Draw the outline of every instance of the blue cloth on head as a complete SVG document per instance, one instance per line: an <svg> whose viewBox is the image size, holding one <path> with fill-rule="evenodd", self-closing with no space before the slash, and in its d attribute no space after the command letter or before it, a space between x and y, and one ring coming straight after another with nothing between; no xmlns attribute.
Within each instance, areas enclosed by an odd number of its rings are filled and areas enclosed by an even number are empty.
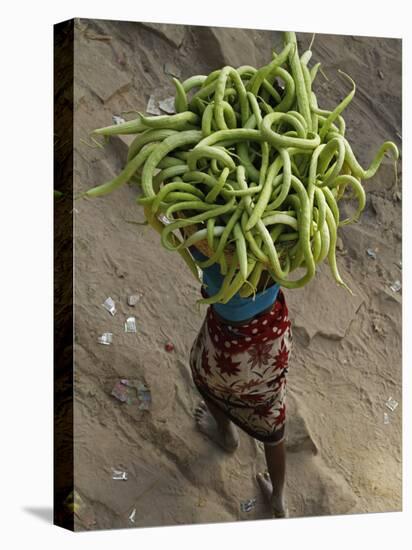
<svg viewBox="0 0 412 550"><path fill-rule="evenodd" d="M275 284L263 291L256 293L255 298L252 297L244 298L237 293L229 300L227 304L220 304L218 303L211 305L219 315L225 319L230 321L239 322L254 317L269 307L275 302L280 286L279 284ZM203 285L206 286L205 290L208 296L212 296L220 290L224 277L220 272L220 265L215 263L212 266L202 269L203 275ZM199 261L204 261L208 259L196 247L192 246L189 249L193 257Z"/></svg>

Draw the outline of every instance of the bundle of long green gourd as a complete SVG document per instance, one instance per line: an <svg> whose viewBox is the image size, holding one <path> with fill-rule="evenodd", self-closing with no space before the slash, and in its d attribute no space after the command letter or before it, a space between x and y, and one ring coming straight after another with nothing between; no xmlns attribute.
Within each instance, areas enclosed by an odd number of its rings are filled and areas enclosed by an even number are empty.
<svg viewBox="0 0 412 550"><path fill-rule="evenodd" d="M371 178L376 172L386 152L390 152L395 160L395 174L399 151L393 142L384 142L367 170L360 166L345 136L345 123L341 113L354 97L355 83L346 75L354 88L333 111L319 109L312 86L321 63L309 69L310 49L299 57L295 32L285 32L284 49L267 65L259 69L244 65L237 69L227 66L206 76L193 76L182 83L176 79L175 115L146 116L94 131L98 135L137 134L129 148L127 165L117 178L85 193L89 197L107 194L126 182L135 180L140 184L143 195L136 201L143 205L147 222L161 234L161 242L166 249L178 251L198 279L198 270L219 262L224 281L219 293L199 302L206 303L225 303L238 292L245 297L254 294L263 270L267 270L275 281L287 288L300 288L314 277L317 265L327 258L336 283L347 287L338 272L335 256L338 226L356 221L365 206L365 193L360 180ZM354 196L357 200L357 211L351 219L340 220L338 201ZM206 241L211 252L205 261L194 261L187 248ZM304 274L298 278L288 276L298 268L304 268ZM183 238L174 234L180 228Z"/></svg>

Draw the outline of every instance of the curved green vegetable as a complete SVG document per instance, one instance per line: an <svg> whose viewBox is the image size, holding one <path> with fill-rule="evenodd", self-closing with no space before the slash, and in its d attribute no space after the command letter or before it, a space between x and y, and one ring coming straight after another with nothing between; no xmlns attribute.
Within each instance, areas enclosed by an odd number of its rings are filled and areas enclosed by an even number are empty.
<svg viewBox="0 0 412 550"><path fill-rule="evenodd" d="M285 32L283 50L260 69L246 65L236 68L227 66L214 70L208 75L195 75L183 81L173 78L176 114L153 116L140 115L137 119L95 130L95 135L110 136L125 134L134 135L123 170L112 180L81 193L80 197L95 197L107 195L127 182L134 184L129 193L137 192L136 202L143 206L148 224L161 234L161 243L167 250L179 252L197 279L199 270L218 264L224 280L217 294L200 301L205 304L226 303L238 293L245 298L253 295L271 279L290 289L300 288L314 279L317 266L327 258L334 280L347 288L339 274L336 258L337 233L340 226L357 222L367 203L362 181L374 177L387 153L394 159L395 173L399 152L395 143L385 140L366 169L360 165L346 136L346 125L342 114L355 95L356 87L351 77L341 72L353 87L340 103L329 110L320 107L312 84L320 68L320 62L309 67L312 57L311 46L300 56L295 32ZM341 221L340 203L352 199L357 201L355 213ZM203 261L195 261L187 250L195 246L209 256ZM296 269L304 270L297 277Z"/></svg>

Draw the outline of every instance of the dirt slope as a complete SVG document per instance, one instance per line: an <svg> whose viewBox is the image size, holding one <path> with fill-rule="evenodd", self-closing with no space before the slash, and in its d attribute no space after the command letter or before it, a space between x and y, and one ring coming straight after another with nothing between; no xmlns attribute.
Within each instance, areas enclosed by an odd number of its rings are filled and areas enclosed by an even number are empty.
<svg viewBox="0 0 412 550"><path fill-rule="evenodd" d="M191 411L199 399L189 374L188 353L206 311L195 308L200 289L178 255L162 249L157 235L147 227L128 224L126 220L143 221L142 211L135 203L136 191L127 186L100 200L77 201L75 208L75 468L76 488L96 520L93 529L258 519L268 517L253 475L264 467L263 448L242 433L240 448L234 456L227 457L195 430ZM341 274L355 292L353 297L334 284L327 265L322 266L316 280L302 290L285 291L294 325L295 345L288 385L288 497L291 516L302 516L399 510L401 506L401 405L393 413L384 407L389 395L401 403L401 297L388 286L401 277L401 202L393 197L393 167L388 161L373 179L365 184L369 201L360 223L342 228L338 261ZM78 193L115 176L124 164L125 144L115 138L103 149L94 146L89 131L111 123L111 115L130 110L145 110L151 92L164 99L174 93L167 70L185 78L193 74L206 74L224 64L259 66L270 60L272 47L281 46L281 33L80 20L76 22L75 105L75 188ZM327 80L320 74L316 88L320 106L330 108L347 94L348 83L337 74L338 68L350 74L357 84L356 96L345 115L350 140L362 165L368 164L382 141L390 139L401 145L401 44L399 40L318 35L313 45L313 59L322 61ZM152 407L149 412L119 401L109 394L119 377L147 383L152 393ZM125 334L123 325L127 316L136 315L137 334ZM240 502L257 496L257 505L250 513L240 512ZM119 309L113 318L101 305L111 295ZM126 304L127 294L142 291L143 299L133 308ZM113 333L112 346L98 345L97 337L107 330ZM128 481L112 480L112 468L128 471ZM307 47L312 35L299 35L301 49ZM170 340L175 344L175 352L165 352L164 343ZM366 248L376 251L376 260L367 255ZM88 528L87 522L77 521L77 529ZM388 412L390 423L384 425L384 412ZM135 523L128 519L135 508Z"/></svg>

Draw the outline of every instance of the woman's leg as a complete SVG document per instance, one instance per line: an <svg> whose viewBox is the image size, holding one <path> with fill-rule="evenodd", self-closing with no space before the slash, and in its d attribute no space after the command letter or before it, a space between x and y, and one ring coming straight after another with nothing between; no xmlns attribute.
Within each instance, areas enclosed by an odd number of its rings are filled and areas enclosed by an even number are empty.
<svg viewBox="0 0 412 550"><path fill-rule="evenodd" d="M286 454L284 441L276 445L265 445L265 452L268 474L258 474L257 478L263 492L271 504L275 517L285 517L287 513L284 500L285 470L286 464Z"/></svg>
<svg viewBox="0 0 412 550"><path fill-rule="evenodd" d="M198 429L225 450L229 452L235 451L239 444L239 436L236 428L230 420L212 401L204 399L195 409L195 418Z"/></svg>

